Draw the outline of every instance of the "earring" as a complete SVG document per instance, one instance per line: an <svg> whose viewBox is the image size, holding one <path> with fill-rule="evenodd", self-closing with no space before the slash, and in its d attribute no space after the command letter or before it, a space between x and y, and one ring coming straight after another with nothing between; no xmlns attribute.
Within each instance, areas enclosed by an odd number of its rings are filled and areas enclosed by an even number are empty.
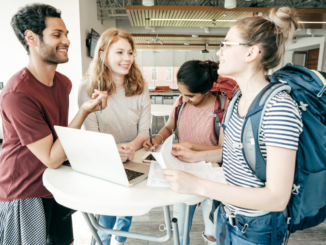
<svg viewBox="0 0 326 245"><path fill-rule="evenodd" d="M249 62L250 60L248 56L246 59L246 62Z"/></svg>

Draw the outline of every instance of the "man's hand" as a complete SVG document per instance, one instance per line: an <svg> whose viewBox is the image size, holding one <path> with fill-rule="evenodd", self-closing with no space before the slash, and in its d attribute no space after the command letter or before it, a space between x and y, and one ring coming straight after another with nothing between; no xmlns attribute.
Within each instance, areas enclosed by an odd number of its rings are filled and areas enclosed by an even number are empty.
<svg viewBox="0 0 326 245"><path fill-rule="evenodd" d="M119 146L118 145L118 149L122 162L126 162L128 160L132 160L134 157L135 153L135 149L132 142L130 142L130 143Z"/></svg>
<svg viewBox="0 0 326 245"><path fill-rule="evenodd" d="M94 93L92 95L92 100L87 101L83 103L80 109L81 109L89 114L89 113L94 112L99 110L99 104L102 103L102 110L104 110L107 106L108 91L100 91L96 89L94 89Z"/></svg>

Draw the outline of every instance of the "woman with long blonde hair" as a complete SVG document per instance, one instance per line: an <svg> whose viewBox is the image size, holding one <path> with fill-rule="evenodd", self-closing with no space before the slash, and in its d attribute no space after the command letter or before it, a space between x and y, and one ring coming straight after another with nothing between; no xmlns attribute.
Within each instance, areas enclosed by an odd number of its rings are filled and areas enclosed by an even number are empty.
<svg viewBox="0 0 326 245"><path fill-rule="evenodd" d="M101 112L91 113L85 120L84 125L86 130L110 134L114 136L116 142L123 145L118 146L119 153L122 161L132 160L137 149L141 148L144 141L149 136L150 120L150 100L148 88L143 78L140 70L134 61L135 46L132 36L128 33L119 29L109 29L102 34L96 46L94 58L89 67L88 74L84 76L80 86L78 99L79 107L85 101L89 100L93 90L98 88L98 83L101 83L101 90L108 92L107 108ZM102 215L99 220L101 225L106 227L112 229L117 222L117 230L128 231L131 224L132 217L118 216L120 217ZM104 245L110 244L111 235L106 234L99 232L100 237ZM122 245L127 238L117 236L114 244Z"/></svg>

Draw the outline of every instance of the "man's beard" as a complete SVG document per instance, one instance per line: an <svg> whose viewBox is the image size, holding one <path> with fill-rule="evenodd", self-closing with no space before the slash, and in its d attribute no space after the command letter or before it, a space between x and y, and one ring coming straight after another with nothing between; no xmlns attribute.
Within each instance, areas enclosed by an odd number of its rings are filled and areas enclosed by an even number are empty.
<svg viewBox="0 0 326 245"><path fill-rule="evenodd" d="M42 60L43 61L47 63L56 64L64 63L68 62L68 56L67 58L63 58L58 55L55 48L53 48L45 43L46 42L41 41L40 45L39 54Z"/></svg>

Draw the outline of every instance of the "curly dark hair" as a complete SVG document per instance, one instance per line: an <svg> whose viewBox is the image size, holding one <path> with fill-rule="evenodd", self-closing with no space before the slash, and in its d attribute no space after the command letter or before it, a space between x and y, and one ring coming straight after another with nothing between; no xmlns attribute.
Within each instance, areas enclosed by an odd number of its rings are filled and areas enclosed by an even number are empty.
<svg viewBox="0 0 326 245"><path fill-rule="evenodd" d="M204 94L211 90L214 84L218 80L218 75L217 71L219 67L219 62L210 61L210 60L203 61L199 60L189 60L184 63L180 68L177 74L177 79L178 83L184 84L191 93L199 93Z"/></svg>
<svg viewBox="0 0 326 245"><path fill-rule="evenodd" d="M28 5L20 9L12 18L11 23L10 23L18 39L24 47L29 55L29 47L25 39L25 31L30 30L39 36L40 40L43 41L43 30L46 28L45 23L45 19L48 17L52 17L61 18L61 11L49 5L41 4L31 4L33 5Z"/></svg>

